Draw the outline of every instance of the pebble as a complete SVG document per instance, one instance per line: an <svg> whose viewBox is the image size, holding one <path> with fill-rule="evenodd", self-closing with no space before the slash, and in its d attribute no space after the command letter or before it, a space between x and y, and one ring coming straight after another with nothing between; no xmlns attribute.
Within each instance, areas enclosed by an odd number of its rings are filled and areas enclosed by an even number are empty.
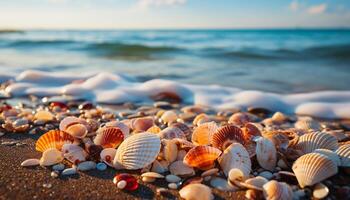
<svg viewBox="0 0 350 200"><path fill-rule="evenodd" d="M65 165L61 163L59 164L57 164L52 167L53 170L56 171L61 171L65 169Z"/></svg>
<svg viewBox="0 0 350 200"><path fill-rule="evenodd" d="M6 134L4 132L0 132L0 137L4 135Z"/></svg>
<svg viewBox="0 0 350 200"><path fill-rule="evenodd" d="M329 191L328 187L321 183L319 183L315 185L313 192L313 197L317 199L322 199L326 197L327 195L328 197Z"/></svg>
<svg viewBox="0 0 350 200"><path fill-rule="evenodd" d="M175 183L181 181L181 178L175 175L170 174L165 177L165 178L167 182L171 183Z"/></svg>
<svg viewBox="0 0 350 200"><path fill-rule="evenodd" d="M164 188L157 188L156 192L158 196L159 195L163 195L169 192L168 189Z"/></svg>
<svg viewBox="0 0 350 200"><path fill-rule="evenodd" d="M106 170L107 169L107 165L105 163L101 163L101 162L96 165L97 170L102 171Z"/></svg>
<svg viewBox="0 0 350 200"><path fill-rule="evenodd" d="M96 168L96 163L92 161L84 161L86 162L82 162L78 164L77 169L77 170L82 171L88 171Z"/></svg>
<svg viewBox="0 0 350 200"><path fill-rule="evenodd" d="M44 183L43 186L45 188L51 188L52 186L52 184L50 183Z"/></svg>
<svg viewBox="0 0 350 200"><path fill-rule="evenodd" d="M264 171L260 173L259 172L259 176L261 176L269 180L273 177L273 174L271 172L267 171Z"/></svg>
<svg viewBox="0 0 350 200"><path fill-rule="evenodd" d="M51 177L56 178L59 176L59 172L57 171L52 171L51 173Z"/></svg>
<svg viewBox="0 0 350 200"><path fill-rule="evenodd" d="M228 184L227 180L222 178L216 177L215 177L210 180L210 185L213 187L223 191L230 191L234 189L233 187Z"/></svg>
<svg viewBox="0 0 350 200"><path fill-rule="evenodd" d="M64 170L63 169L62 176L66 176L76 174L77 172L78 171L74 168L68 168Z"/></svg>
<svg viewBox="0 0 350 200"><path fill-rule="evenodd" d="M6 142L2 142L1 145L10 146L16 145L17 143L17 141L4 141Z"/></svg>
<svg viewBox="0 0 350 200"><path fill-rule="evenodd" d="M179 186L175 183L169 183L168 186L171 190L172 189L176 190L178 187Z"/></svg>
<svg viewBox="0 0 350 200"><path fill-rule="evenodd" d="M144 176L146 177L142 177L142 181L145 182L150 183L155 181L157 179L152 177L148 177Z"/></svg>

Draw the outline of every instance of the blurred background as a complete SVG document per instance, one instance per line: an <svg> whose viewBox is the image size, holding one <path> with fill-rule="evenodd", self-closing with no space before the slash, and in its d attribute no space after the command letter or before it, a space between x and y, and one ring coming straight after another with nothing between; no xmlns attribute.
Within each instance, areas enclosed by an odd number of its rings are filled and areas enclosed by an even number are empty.
<svg viewBox="0 0 350 200"><path fill-rule="evenodd" d="M214 84L245 89L253 89L281 93L306 92L324 90L350 90L350 0L271 0L267 1L255 0L246 1L230 0L98 0L1 0L0 5L0 74L11 73L16 74L29 69L44 71L66 73L78 72L82 73L103 71L113 73L124 73L134 77L141 82L156 78L169 79L184 83L201 84Z"/></svg>

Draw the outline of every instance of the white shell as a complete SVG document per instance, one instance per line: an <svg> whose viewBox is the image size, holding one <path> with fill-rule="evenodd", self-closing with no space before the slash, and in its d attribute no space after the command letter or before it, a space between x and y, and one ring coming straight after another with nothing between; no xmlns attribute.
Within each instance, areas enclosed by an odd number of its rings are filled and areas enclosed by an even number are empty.
<svg viewBox="0 0 350 200"><path fill-rule="evenodd" d="M324 180L334 175L338 172L338 168L336 164L326 156L318 153L310 153L302 156L297 159L294 163L292 167L292 169L298 180L299 184L302 188L306 186L311 186Z"/></svg>
<svg viewBox="0 0 350 200"><path fill-rule="evenodd" d="M113 148L106 148L102 150L100 154L100 157L102 161L111 167L113 167L113 161L115 157L117 150Z"/></svg>
<svg viewBox="0 0 350 200"><path fill-rule="evenodd" d="M296 144L296 148L300 150L304 153L310 153L317 149L323 149L336 150L338 147L338 143L337 139L333 136L324 132L313 132L311 133L305 134L299 137L298 143Z"/></svg>
<svg viewBox="0 0 350 200"><path fill-rule="evenodd" d="M343 145L339 147L336 151L336 152L339 157L341 161L341 165L339 166L346 167L350 167L350 144L345 144L347 145Z"/></svg>
<svg viewBox="0 0 350 200"><path fill-rule="evenodd" d="M39 159L28 159L24 161L21 163L21 166L26 167L39 165L40 163Z"/></svg>
<svg viewBox="0 0 350 200"><path fill-rule="evenodd" d="M61 162L65 158L61 155L63 154L58 150L54 148L50 148L44 151L40 160L40 165L45 166L50 166Z"/></svg>
<svg viewBox="0 0 350 200"><path fill-rule="evenodd" d="M257 177L250 178L246 180L245 179L245 183L259 188L263 188L263 185L267 183L268 181L267 179L261 176L257 176Z"/></svg>
<svg viewBox="0 0 350 200"><path fill-rule="evenodd" d="M211 190L208 186L202 184L194 183L195 184L190 184L186 186L179 191L180 197L186 200L210 200L214 199L214 197Z"/></svg>
<svg viewBox="0 0 350 200"><path fill-rule="evenodd" d="M76 163L82 162L85 161L88 154L84 151L84 149L79 146L75 144L66 144L62 146L62 152L65 154L63 154L66 159L75 164Z"/></svg>
<svg viewBox="0 0 350 200"><path fill-rule="evenodd" d="M260 137L256 142L256 152L257 160L260 166L265 169L272 171L273 171L276 165L277 161L277 151L273 142L266 138Z"/></svg>
<svg viewBox="0 0 350 200"><path fill-rule="evenodd" d="M282 200L280 199L287 200L292 200L293 198L293 192L290 186L287 184L283 182L278 182L274 180L272 180L263 185L263 191L264 195L267 200Z"/></svg>
<svg viewBox="0 0 350 200"><path fill-rule="evenodd" d="M244 174L244 176L248 176L250 174L251 168L251 161L249 155L249 154L245 148L239 143L234 143L229 146L229 147L225 149L223 153L218 159L218 161L226 176L228 176L230 170L234 168L237 168L241 170Z"/></svg>
<svg viewBox="0 0 350 200"><path fill-rule="evenodd" d="M175 140L168 140L164 139L163 141L162 139L162 144L164 145L163 150L163 155L164 159L171 163L172 162L174 162L176 160L178 152L178 148Z"/></svg>
<svg viewBox="0 0 350 200"><path fill-rule="evenodd" d="M155 134L148 133L139 133L131 136L126 139L122 142L118 148L114 159L113 164L115 168L123 168L133 170L140 169L151 164L155 160L158 155L160 151L161 143L160 138Z"/></svg>
<svg viewBox="0 0 350 200"><path fill-rule="evenodd" d="M193 168L188 166L183 163L183 161L176 161L169 165L169 170L171 173L171 174L179 176L190 176L195 174L195 172Z"/></svg>
<svg viewBox="0 0 350 200"><path fill-rule="evenodd" d="M322 154L326 156L331 160L338 166L342 165L341 164L341 161L338 155L336 155L338 154L330 150L326 149L317 149L313 152L316 153Z"/></svg>

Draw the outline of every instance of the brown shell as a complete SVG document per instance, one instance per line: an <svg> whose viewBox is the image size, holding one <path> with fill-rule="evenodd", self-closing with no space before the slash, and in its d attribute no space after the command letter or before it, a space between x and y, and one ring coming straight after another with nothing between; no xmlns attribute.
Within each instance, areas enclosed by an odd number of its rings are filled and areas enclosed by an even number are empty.
<svg viewBox="0 0 350 200"><path fill-rule="evenodd" d="M243 134L245 141L245 142L249 143L251 141L253 137L257 136L261 136L261 133L258 127L252 123L246 123L242 129Z"/></svg>
<svg viewBox="0 0 350 200"><path fill-rule="evenodd" d="M249 122L251 122L250 116L246 113L244 113L238 112L240 113L235 113L229 118L228 123L231 124L240 126L245 124Z"/></svg>
<svg viewBox="0 0 350 200"><path fill-rule="evenodd" d="M94 138L94 142L96 145L100 145L104 148L114 148L118 147L120 143L124 140L124 135L122 131L119 128L115 127L107 127Z"/></svg>
<svg viewBox="0 0 350 200"><path fill-rule="evenodd" d="M178 128L183 131L183 133L187 136L185 137L189 137L192 133L192 131L190 127L184 123L178 122L174 123L173 122L170 126L170 127L174 127Z"/></svg>
<svg viewBox="0 0 350 200"><path fill-rule="evenodd" d="M130 124L130 128L137 132L141 132L145 131L154 125L154 119L151 117L141 117L143 118L139 118L131 119Z"/></svg>
<svg viewBox="0 0 350 200"><path fill-rule="evenodd" d="M238 127L234 125L227 125L220 128L213 134L212 139L212 144L213 146L222 150L224 150L233 143L236 142L240 143L244 146L245 142L242 130Z"/></svg>
<svg viewBox="0 0 350 200"><path fill-rule="evenodd" d="M183 162L187 165L189 166L198 168L202 170L206 170L214 167L215 162L222 152L218 149L213 147L207 146L197 146L189 150L189 151L184 158Z"/></svg>
<svg viewBox="0 0 350 200"><path fill-rule="evenodd" d="M162 130L162 131L158 133L158 136L162 139L172 139L176 138L187 139L186 136L182 130L176 127L168 127Z"/></svg>
<svg viewBox="0 0 350 200"><path fill-rule="evenodd" d="M148 129L147 130L146 132L157 134L162 130L158 127L159 126L154 125Z"/></svg>
<svg viewBox="0 0 350 200"><path fill-rule="evenodd" d="M37 141L35 146L37 151L43 152L48 149L50 148L54 148L60 150L61 150L62 146L65 144L73 143L74 139L74 137L63 131L57 130L51 130L42 135Z"/></svg>

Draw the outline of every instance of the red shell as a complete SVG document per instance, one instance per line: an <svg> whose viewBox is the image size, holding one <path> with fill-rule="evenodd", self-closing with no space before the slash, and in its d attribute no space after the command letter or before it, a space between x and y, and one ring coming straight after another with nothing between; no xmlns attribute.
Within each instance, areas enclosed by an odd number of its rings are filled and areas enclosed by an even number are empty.
<svg viewBox="0 0 350 200"><path fill-rule="evenodd" d="M139 185L136 178L133 176L129 174L125 173L121 173L121 174L116 175L113 180L114 184L118 185L117 184L117 183L123 180L127 183L124 189L124 190L133 191L137 189Z"/></svg>
<svg viewBox="0 0 350 200"><path fill-rule="evenodd" d="M69 143L73 143L74 139L74 137L63 131L57 130L51 130L42 135L37 141L35 146L37 151L43 152L47 149L51 148L55 148L59 150L61 150L61 149L63 145Z"/></svg>
<svg viewBox="0 0 350 200"><path fill-rule="evenodd" d="M122 131L117 127L106 127L102 132L98 134L94 140L94 142L96 145L100 145L104 148L114 148L118 147L120 143L124 140L124 135Z"/></svg>
<svg viewBox="0 0 350 200"><path fill-rule="evenodd" d="M245 142L242 130L238 127L234 125L227 125L220 128L213 134L212 139L212 144L213 146L222 150L224 150L234 142L237 142L242 144L243 146L245 143Z"/></svg>
<svg viewBox="0 0 350 200"><path fill-rule="evenodd" d="M67 110L68 108L68 107L65 103L59 102L51 102L50 105L51 108L56 107L58 107L62 109L63 110Z"/></svg>

